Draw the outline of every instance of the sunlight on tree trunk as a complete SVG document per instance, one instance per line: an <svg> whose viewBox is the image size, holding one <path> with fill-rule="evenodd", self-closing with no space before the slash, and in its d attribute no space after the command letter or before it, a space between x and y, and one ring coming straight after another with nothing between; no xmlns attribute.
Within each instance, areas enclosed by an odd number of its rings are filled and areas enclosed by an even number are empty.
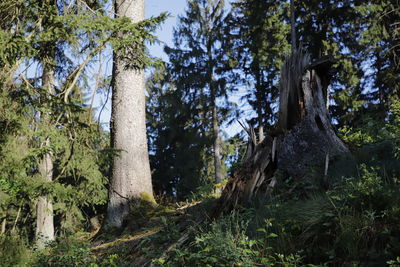
<svg viewBox="0 0 400 267"><path fill-rule="evenodd" d="M218 116L216 104L214 104L213 109L213 120L214 150L214 155L215 175L215 183L218 184L222 182L221 158L221 149L219 135L219 129Z"/></svg>
<svg viewBox="0 0 400 267"><path fill-rule="evenodd" d="M149 161L146 133L145 114L145 79L143 70L131 69L126 68L126 62L114 54L113 71L112 117L111 118L112 148L116 150L120 154L113 159L112 175L109 196L109 201L106 220L106 227L121 228L130 210L130 205L132 201L142 200L154 202ZM116 17L120 17L127 16L134 24L144 19L144 0L118 0L115 4Z"/></svg>

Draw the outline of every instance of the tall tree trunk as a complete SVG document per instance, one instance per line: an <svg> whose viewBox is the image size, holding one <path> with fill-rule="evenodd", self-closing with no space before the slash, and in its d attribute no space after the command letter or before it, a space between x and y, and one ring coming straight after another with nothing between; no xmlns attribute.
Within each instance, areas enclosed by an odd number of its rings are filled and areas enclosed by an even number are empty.
<svg viewBox="0 0 400 267"><path fill-rule="evenodd" d="M7 220L5 217L2 221L1 225L1 229L0 233L3 234L5 234L6 228Z"/></svg>
<svg viewBox="0 0 400 267"><path fill-rule="evenodd" d="M296 22L295 15L295 11L294 0L290 0L290 7L291 25L291 49L293 55L297 48L296 41L296 27L295 20Z"/></svg>
<svg viewBox="0 0 400 267"><path fill-rule="evenodd" d="M260 142L264 139L263 116L262 105L267 103L264 102L264 97L262 97L263 93L266 89L262 87L262 71L260 65L259 54L259 50L257 49L256 55L254 59L255 78L256 82L255 89L256 89L257 109L256 107L257 112L258 128L258 132L259 142ZM262 46L261 42L261 38L258 42L258 49Z"/></svg>
<svg viewBox="0 0 400 267"><path fill-rule="evenodd" d="M210 94L212 106L211 105L212 113L212 125L213 135L214 165L215 183L218 184L222 182L221 154L221 148L219 136L219 123L218 119L217 96L217 90L216 85L214 79L214 69L212 53L212 45L213 41L210 37L207 44L208 66L208 81L210 90Z"/></svg>
<svg viewBox="0 0 400 267"><path fill-rule="evenodd" d="M126 62L114 53L113 64L113 85L111 126L112 140L112 148L117 150L120 154L113 159L112 174L111 183L109 193L109 200L105 227L121 228L130 210L130 204L132 201L143 200L154 202L146 134L145 113L145 79L143 70L127 69ZM116 17L128 17L134 24L144 19L144 0L116 0L115 5Z"/></svg>
<svg viewBox="0 0 400 267"><path fill-rule="evenodd" d="M36 243L37 247L41 249L45 247L47 243L54 240L54 233L53 210L52 202L45 196L40 196L37 204L36 235ZM52 182L53 174L53 161L51 152L47 152L43 157L39 165L39 171L43 181L48 182ZM48 90L48 94L52 94L54 87L55 83L54 78L54 67L49 61L53 62L53 58L44 63L42 80L43 84ZM50 114L43 113L41 120L44 125L51 126L50 119ZM50 139L47 137L45 141L42 145L48 147L50 146Z"/></svg>
<svg viewBox="0 0 400 267"><path fill-rule="evenodd" d="M258 134L259 138L258 143L261 143L265 138L264 132L264 128L262 124L262 119L259 119L259 123Z"/></svg>
<svg viewBox="0 0 400 267"><path fill-rule="evenodd" d="M221 150L219 136L219 126L217 108L215 101L214 102L213 109L212 114L213 112L213 131L214 145L213 143L214 149L214 157L215 177L215 183L218 184L222 182L222 178L221 157L220 152Z"/></svg>

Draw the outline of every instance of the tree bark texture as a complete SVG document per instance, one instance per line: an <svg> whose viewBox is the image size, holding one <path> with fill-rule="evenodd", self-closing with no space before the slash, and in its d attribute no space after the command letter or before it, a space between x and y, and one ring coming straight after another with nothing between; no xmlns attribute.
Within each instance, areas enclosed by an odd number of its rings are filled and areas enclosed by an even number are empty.
<svg viewBox="0 0 400 267"><path fill-rule="evenodd" d="M213 109L213 125L214 145L214 157L215 177L215 183L218 184L222 182L222 178L221 157L221 149L219 137L219 126L217 109L216 104L214 104Z"/></svg>
<svg viewBox="0 0 400 267"><path fill-rule="evenodd" d="M296 24L295 11L294 0L290 0L290 8L291 26L291 47L292 54L295 53L296 49L297 49L296 38Z"/></svg>
<svg viewBox="0 0 400 267"><path fill-rule="evenodd" d="M53 210L52 201L46 196L40 196L38 200L36 210L37 214L36 223L36 244L39 249L44 248L48 242L55 240L54 233ZM53 176L53 160L51 152L46 152L39 164L39 172L44 182L52 182ZM42 80L43 84L47 89L49 94L53 93L55 83L54 78L54 67L49 63L45 61L43 69L43 75ZM41 118L43 125L51 126L50 119L50 114L42 114L42 118ZM48 147L50 146L50 139L46 138L45 143L44 141L43 146ZM52 62L52 59L48 60Z"/></svg>
<svg viewBox="0 0 400 267"><path fill-rule="evenodd" d="M211 93L211 100L212 104L211 108L212 110L212 122L213 138L214 174L215 184L218 184L222 182L222 177L221 156L221 145L219 137L219 122L218 118L217 95L217 90L216 85L214 79L214 69L213 62L214 62L212 54L212 46L213 40L209 39L207 43L208 65L208 80L209 86Z"/></svg>
<svg viewBox="0 0 400 267"><path fill-rule="evenodd" d="M111 139L113 149L115 149L120 153L113 160L111 183L109 193L109 202L107 211L106 224L107 227L121 228L129 212L130 202L141 199L148 200L153 200L153 191L152 187L146 134L145 113L145 79L143 70L131 69L127 69L125 60L119 57L114 52L113 65L113 90L112 94ZM144 19L144 0L116 0L115 5L116 17L127 17L131 19L132 23L136 23Z"/></svg>
<svg viewBox="0 0 400 267"><path fill-rule="evenodd" d="M277 170L295 179L303 179L313 168L327 165L326 159L334 160L339 157L350 157L350 152L343 142L337 137L331 125L331 121L327 107L327 93L330 76L330 68L333 62L331 58L323 58L310 64L309 55L301 51L295 51L286 61L282 69L280 96L280 107L278 123L274 131L263 141L258 143L253 129L248 130L250 140L245 161L242 167L227 184L215 209L213 216L217 216L222 212L231 210L237 204L245 205L259 190L268 191L277 181L275 175ZM321 177L325 174L321 171Z"/></svg>

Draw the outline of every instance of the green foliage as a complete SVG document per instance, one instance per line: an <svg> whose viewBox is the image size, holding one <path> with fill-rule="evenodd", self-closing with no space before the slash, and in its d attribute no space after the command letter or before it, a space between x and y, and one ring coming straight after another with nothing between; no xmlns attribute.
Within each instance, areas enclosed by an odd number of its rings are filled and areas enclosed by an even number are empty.
<svg viewBox="0 0 400 267"><path fill-rule="evenodd" d="M392 114L391 123L387 125L388 130L389 138L391 138L393 143L395 157L400 160L400 100L394 100L392 104L390 110Z"/></svg>
<svg viewBox="0 0 400 267"><path fill-rule="evenodd" d="M305 181L280 181L274 193L249 209L219 219L197 229L188 247L177 249L172 260L155 259L160 265L213 266L301 266L306 263L310 266L399 266L400 242L399 238L400 198L399 193L400 169L399 32L399 2L387 0L367 1L332 1L307 0L295 2L298 40L315 58L331 53L337 60L337 71L332 75L333 117L342 138L353 151L358 164L357 175L343 175L342 168L332 171L340 173L329 181L327 192L320 187L319 177ZM87 242L67 237L70 232L81 230L88 218L100 212L107 199L107 183L112 159L117 153L109 148L109 137L93 119L87 95L92 74L91 68L100 58L100 53L111 46L128 68L141 69L155 60L147 56L145 44L157 41L152 33L168 14L133 24L126 18L110 18L104 1L85 1L64 5L59 1L19 0L2 0L0 6L0 219L5 222L7 235L0 236L0 266L30 266L31 253L26 243L34 237L35 204L38 197L44 195L53 202L56 230L64 238L37 255L36 266L120 266L124 264L118 253L102 260L96 259ZM155 189L159 194L181 199L191 198L198 201L215 197L213 155L212 106L217 104L219 124L228 123L238 110L229 100L237 87L245 91L245 99L253 109L251 123L258 126L273 125L277 110L278 78L282 55L288 51L289 13L287 1L247 0L233 3L231 12L224 12L223 1L190 1L185 15L180 17L174 38L174 47L165 48L171 63L159 64L148 81L148 100L147 111L150 149ZM163 213L159 220L163 230L141 243L144 254L151 258L159 257L164 244L179 238L181 231L177 223L153 205L139 203L130 215L132 229L148 224L150 214ZM234 172L241 163L243 138L237 136L223 143L223 158ZM53 182L44 182L38 169L43 156L50 153L54 160ZM57 82L55 88L46 88L41 72L46 65L54 68Z"/></svg>
<svg viewBox="0 0 400 267"><path fill-rule="evenodd" d="M273 222L264 233L276 233L277 237L270 240L269 245L274 251L286 255L297 253L303 258L302 262L309 264L343 265L366 266L384 266L387 261L396 257L400 250L399 232L396 226L398 222L400 208L399 203L400 196L398 183L388 183L386 178L380 175L378 169L360 165L360 176L344 179L334 186L327 192L322 191L295 189L308 193L299 195L295 197L293 193L289 196L284 193L286 189L276 192L272 198L263 200L259 203L253 203L254 208L247 217L250 221L249 229L253 237L257 229L264 226L266 222Z"/></svg>
<svg viewBox="0 0 400 267"><path fill-rule="evenodd" d="M231 57L236 58L237 63L233 66L245 74L240 79L236 78L236 83L242 83L247 88L246 93L243 97L250 105L256 114L256 118L251 119L251 123L254 127L261 127L270 126L274 123L277 111L275 107L279 91L279 78L283 55L288 53L290 47L287 38L289 31L289 25L285 22L286 8L287 4L283 1L267 1L248 0L234 2L232 12L228 17L228 37L233 44L232 52L227 51L227 53L232 53Z"/></svg>
<svg viewBox="0 0 400 267"><path fill-rule="evenodd" d="M391 260L386 263L390 266L388 267L399 267L400 265L400 257L397 257L396 260Z"/></svg>
<svg viewBox="0 0 400 267"><path fill-rule="evenodd" d="M208 137L199 136L197 127L193 127L194 120L190 118L191 114L191 109L188 103L182 101L182 92L167 82L168 79L167 66L163 65L160 69L156 69L147 81L148 101L147 99L148 132L151 167L154 171L152 177L155 190L158 194L164 194L172 196L175 194L178 199L184 198L200 184L202 179L201 169L205 164L202 154L206 146L210 145Z"/></svg>
<svg viewBox="0 0 400 267"><path fill-rule="evenodd" d="M82 237L78 238L75 236L69 236L71 237L54 242L44 251L39 251L34 259L33 266L42 267L42 266L51 267L76 267L80 266L97 267L117 267L126 266L117 254L112 254L104 258L100 258L93 254L90 249L90 243L83 238Z"/></svg>
<svg viewBox="0 0 400 267"><path fill-rule="evenodd" d="M90 255L90 251L87 244L73 237L69 237L59 242L55 242L51 245L47 251L40 252L37 257L36 266L46 266L50 267L52 266L56 267L60 266L97 266L91 264L95 262L95 256Z"/></svg>
<svg viewBox="0 0 400 267"><path fill-rule="evenodd" d="M25 240L20 237L16 235L0 235L0 256L1 260L0 262L0 266L4 267L15 266L29 266L31 261L32 253L29 249Z"/></svg>
<svg viewBox="0 0 400 267"><path fill-rule="evenodd" d="M248 227L248 222L245 215L241 215L236 212L230 215L212 222L210 226L206 227L199 227L193 241L188 248L174 251L173 260L166 262L160 259L154 261L163 266L253 266L257 265L270 266L300 266L301 262L301 257L294 255L285 256L282 254L274 254L269 244L270 239L276 238L276 234L268 232L265 228L259 230L265 234L262 238L255 240L251 239L246 233Z"/></svg>
<svg viewBox="0 0 400 267"><path fill-rule="evenodd" d="M105 1L82 1L66 5L58 1L17 1L5 0L0 3L0 87L0 108L3 112L0 116L0 219L6 218L6 232L15 227L31 239L34 233L35 205L38 196L45 196L53 203L56 230L60 233L81 230L87 220L98 212L100 207L106 203L108 177L114 152L109 149L109 134L93 121L92 110L87 95L92 89L88 81L93 74L89 66L97 62L101 53L111 45L116 53L124 57L130 68L141 68L148 65L153 61L146 55L145 42L155 43L156 38L152 33L161 22L167 17L166 13L134 24L125 18L113 18L109 16ZM40 165L44 155L51 155L53 166L51 183L44 181L40 171ZM51 77L45 77L45 69L51 70ZM48 85L49 78L55 80L54 84Z"/></svg>

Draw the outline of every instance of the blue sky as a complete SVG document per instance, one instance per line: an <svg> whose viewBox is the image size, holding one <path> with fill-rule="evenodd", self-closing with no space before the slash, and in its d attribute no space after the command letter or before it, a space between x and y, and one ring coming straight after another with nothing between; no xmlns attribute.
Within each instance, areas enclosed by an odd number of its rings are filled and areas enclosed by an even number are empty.
<svg viewBox="0 0 400 267"><path fill-rule="evenodd" d="M146 7L145 8L146 18L158 15L163 12L167 12L172 15L163 23L161 27L156 33L158 39L164 43L157 45L153 45L149 47L152 56L160 57L165 60L168 59L163 51L164 44L172 46L173 27L177 24L178 15L183 15L186 5L186 0L145 0Z"/></svg>

